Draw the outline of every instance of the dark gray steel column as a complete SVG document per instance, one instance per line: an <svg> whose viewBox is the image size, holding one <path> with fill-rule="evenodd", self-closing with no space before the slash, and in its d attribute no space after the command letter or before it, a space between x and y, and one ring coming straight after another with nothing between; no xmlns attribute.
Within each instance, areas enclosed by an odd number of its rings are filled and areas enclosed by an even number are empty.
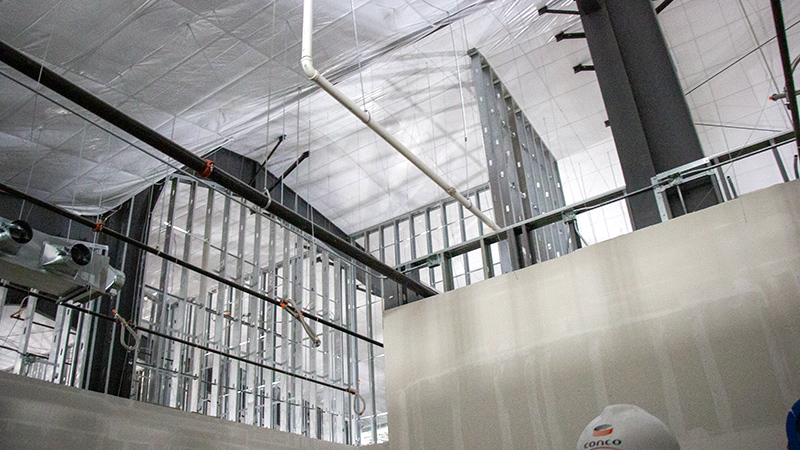
<svg viewBox="0 0 800 450"><path fill-rule="evenodd" d="M686 101L652 6L648 0L578 0L581 18L598 80L606 107L628 192L649 186L653 175L702 158L703 154ZM660 222L654 195L650 191L628 198L634 228L638 229ZM715 204L717 199L710 181L705 180L684 193L690 211Z"/></svg>

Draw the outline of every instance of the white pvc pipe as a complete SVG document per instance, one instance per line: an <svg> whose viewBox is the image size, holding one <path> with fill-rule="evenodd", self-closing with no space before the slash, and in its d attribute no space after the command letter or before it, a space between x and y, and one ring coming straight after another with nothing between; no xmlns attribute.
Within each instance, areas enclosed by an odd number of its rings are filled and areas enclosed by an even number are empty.
<svg viewBox="0 0 800 450"><path fill-rule="evenodd" d="M451 196L488 226L496 232L500 229L495 223L452 186L430 168L380 124L371 120L369 113L359 108L357 104L347 97L314 68L312 56L313 20L312 12L313 6L313 0L304 0L301 66L308 77L381 137Z"/></svg>

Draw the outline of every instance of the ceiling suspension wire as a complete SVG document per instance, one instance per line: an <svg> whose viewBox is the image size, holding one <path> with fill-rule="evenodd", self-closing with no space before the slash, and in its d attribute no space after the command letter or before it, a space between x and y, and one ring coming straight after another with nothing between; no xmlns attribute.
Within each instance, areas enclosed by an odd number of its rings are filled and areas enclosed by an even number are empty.
<svg viewBox="0 0 800 450"><path fill-rule="evenodd" d="M306 201L309 215L309 219L313 224L314 220L314 209L311 205L311 194L310 190L311 178L311 162L309 161L306 165L307 170L306 191ZM311 146L311 135L312 131L311 110L311 100L309 96L307 99L308 116L307 151L310 156ZM312 228L312 241L315 237L314 228ZM312 259L312 268L314 263ZM314 254L311 258L315 258Z"/></svg>
<svg viewBox="0 0 800 450"><path fill-rule="evenodd" d="M776 36L772 36L771 38L760 44L732 62L692 88L685 92L685 96L687 96L702 86L740 62L744 59L762 48L774 40L776 40ZM787 31L800 24L800 20L799 20L785 27Z"/></svg>
<svg viewBox="0 0 800 450"><path fill-rule="evenodd" d="M286 105L287 93L288 89L283 89L282 110L282 128L281 135L286 136ZM284 22L284 59L283 66L287 68L287 59L288 49L287 47L288 23ZM284 183L282 179L280 179L280 192L279 203L284 204ZM300 130L296 130L296 134L297 132Z"/></svg>
<svg viewBox="0 0 800 450"><path fill-rule="evenodd" d="M286 135L286 98L288 89L283 89L282 110L282 135ZM288 68L287 61L287 53L288 55L287 41L288 29L287 31L288 24L284 23L284 58L283 66ZM281 203L283 200L281 197Z"/></svg>
<svg viewBox="0 0 800 450"><path fill-rule="evenodd" d="M82 132L81 142L79 150L79 159L82 159L82 155L85 141L86 130L89 124L85 123ZM75 204L77 192L77 185L73 190L73 194L71 204L71 210L74 211L75 209ZM73 221L69 219L67 229L66 238L69 239L71 234L71 229Z"/></svg>
<svg viewBox="0 0 800 450"><path fill-rule="evenodd" d="M41 79L44 69L44 64L47 59L53 35L57 29L63 15L62 5L64 0L61 0L58 4L51 9L51 11L58 8L57 19L56 24L53 29L49 34L45 48L44 54L42 58L38 75L36 82L37 87L33 91L37 94L42 86ZM36 127L36 115L38 104L38 95L34 95L33 111L31 121L30 141L35 143L38 149L39 143L39 139L34 140L34 131ZM36 165L35 161L31 166L24 193L29 193L33 170ZM23 200L20 207L19 219L23 219L24 210L26 202ZM41 138L42 129L39 133L39 138ZM31 208L29 215L32 211Z"/></svg>
<svg viewBox="0 0 800 450"><path fill-rule="evenodd" d="M433 147L433 155L434 165L437 169L437 170L441 171L438 162L438 155L436 143L435 132L435 125L433 119L432 95L430 79L430 69L428 64L426 61L425 70L427 83L428 93L428 97L429 109L431 120L430 119L431 127L431 140Z"/></svg>
<svg viewBox="0 0 800 450"><path fill-rule="evenodd" d="M738 3L749 29L758 49L762 59L765 68L769 75L771 81L778 92L781 92L781 90L777 83L776 78L771 69L767 61L763 48L759 42L752 23L749 16L746 11L744 6L742 0L738 0Z"/></svg>
<svg viewBox="0 0 800 450"><path fill-rule="evenodd" d="M470 186L469 179L469 168L468 145L467 126L465 105L461 73L459 61L458 48L457 50L453 28L453 21L448 26L453 47L453 52L458 83L461 107L462 119L463 124L464 142L465 174L465 183L464 187L467 188ZM450 20L450 14L448 11L448 23Z"/></svg>
<svg viewBox="0 0 800 450"><path fill-rule="evenodd" d="M361 133L357 131L353 134L355 134L357 151L355 161L359 168L362 169L361 164L361 154L360 137ZM357 191L358 195L358 204L363 205L362 189L363 177L364 170L358 170L358 187ZM363 208L357 208L358 213L359 227L357 228L363 228L362 213ZM365 244L364 248L369 250L368 243L368 237L365 233Z"/></svg>
<svg viewBox="0 0 800 450"><path fill-rule="evenodd" d="M361 56L358 37L356 18L355 11L354 0L350 0L354 31L355 43L357 55L357 61L359 77L361 88L362 99L362 103L364 111L367 111L365 97L365 93L363 81L362 70Z"/></svg>
<svg viewBox="0 0 800 450"><path fill-rule="evenodd" d="M300 127L301 103L300 88L298 87L297 103L296 110L296 133L295 161L299 161L301 144L300 137ZM295 189L294 202L294 210L298 213L302 215L300 211L299 191ZM295 182L298 181L298 173L293 171L292 175ZM298 84L302 81L302 79L299 74L297 74ZM282 190L285 185L286 181L285 178L282 182ZM296 182L295 186L297 186Z"/></svg>
<svg viewBox="0 0 800 450"><path fill-rule="evenodd" d="M275 35L276 13L276 1L272 1L272 20L270 46L270 58L268 71L267 86L268 90L266 122L265 156L264 165L264 189L268 192L267 185L268 187L269 177L268 162L270 154L269 142L270 142L271 109L272 93L272 72L275 59L274 39ZM257 179L253 179L253 184L257 183ZM255 177L257 178L258 174L257 172Z"/></svg>
<svg viewBox="0 0 800 450"><path fill-rule="evenodd" d="M218 83L223 84L222 80L212 64L205 51L205 47L201 45L196 36L191 26L191 22L186 24L186 25L192 38L197 46L198 50L203 56L209 68L211 75L215 78Z"/></svg>

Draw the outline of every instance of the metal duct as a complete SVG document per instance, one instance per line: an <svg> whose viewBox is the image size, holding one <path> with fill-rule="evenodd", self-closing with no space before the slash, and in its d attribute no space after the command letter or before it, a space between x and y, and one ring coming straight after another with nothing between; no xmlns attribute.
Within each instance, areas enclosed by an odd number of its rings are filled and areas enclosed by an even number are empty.
<svg viewBox="0 0 800 450"><path fill-rule="evenodd" d="M50 235L34 230L26 223L19 221L12 222L0 217L0 248L6 249L12 247L11 243L16 245L16 252L0 251L0 278L21 285L36 289L41 292L57 296L63 301L87 302L104 294L118 292L124 284L125 276L122 272L110 266L107 246L77 241Z"/></svg>
<svg viewBox="0 0 800 450"><path fill-rule="evenodd" d="M84 245L79 243L69 246L63 246L55 245L45 242L41 262L43 268L71 276L75 276L82 267L88 265L92 259L92 252Z"/></svg>
<svg viewBox="0 0 800 450"><path fill-rule="evenodd" d="M33 234L33 230L27 222L21 220L17 220L10 222L3 220L0 223L0 253L4 253L13 255L17 254L21 246L31 241Z"/></svg>

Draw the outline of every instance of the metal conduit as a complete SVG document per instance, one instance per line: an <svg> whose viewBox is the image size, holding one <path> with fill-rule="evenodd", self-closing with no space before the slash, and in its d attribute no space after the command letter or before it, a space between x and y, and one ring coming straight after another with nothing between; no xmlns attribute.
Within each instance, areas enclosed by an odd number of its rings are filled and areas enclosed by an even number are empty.
<svg viewBox="0 0 800 450"><path fill-rule="evenodd" d="M90 220L12 188L0 182L0 192L4 192L46 209L90 228L97 232L104 234L168 261L190 270L198 274L212 279L233 288L266 301L279 307L283 307L281 300L276 299L227 279L219 275L193 265L187 262L142 243L125 235L99 225ZM303 314L304 317L374 345L383 347L382 343L366 336L361 335L337 324L311 314Z"/></svg>
<svg viewBox="0 0 800 450"><path fill-rule="evenodd" d="M0 40L0 61L87 110L171 158L256 205L324 243L416 293L421 297L429 297L439 293L435 290L395 270L369 254L298 214L277 202L272 202L268 196L222 170L209 166L209 161L201 158L179 145L47 68Z"/></svg>
<svg viewBox="0 0 800 450"><path fill-rule="evenodd" d="M303 17L302 48L301 65L308 78L315 83L388 143L441 188L494 231L498 231L500 227L453 187L437 174L379 123L372 121L369 113L361 109L314 68L312 55L313 19L312 11L313 7L313 0L304 0Z"/></svg>

